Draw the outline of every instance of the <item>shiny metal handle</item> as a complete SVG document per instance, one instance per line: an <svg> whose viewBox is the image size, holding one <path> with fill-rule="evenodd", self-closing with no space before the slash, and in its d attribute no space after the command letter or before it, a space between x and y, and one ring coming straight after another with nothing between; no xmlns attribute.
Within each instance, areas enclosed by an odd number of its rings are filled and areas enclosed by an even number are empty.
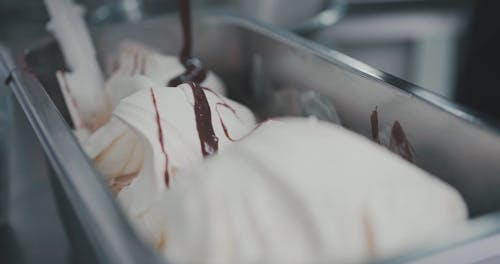
<svg viewBox="0 0 500 264"><path fill-rule="evenodd" d="M291 29L294 32L300 35L305 36L315 33L333 25L338 22L345 12L346 8L345 0L330 0L330 2L327 9L326 9L312 18L306 21L300 25Z"/></svg>

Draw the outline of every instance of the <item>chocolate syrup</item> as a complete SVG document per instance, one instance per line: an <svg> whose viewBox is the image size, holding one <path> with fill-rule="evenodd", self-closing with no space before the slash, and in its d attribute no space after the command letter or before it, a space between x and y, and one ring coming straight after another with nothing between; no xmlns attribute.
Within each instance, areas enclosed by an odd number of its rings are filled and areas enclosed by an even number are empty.
<svg viewBox="0 0 500 264"><path fill-rule="evenodd" d="M391 132L389 146L387 146L388 149L397 154L408 161L414 163L414 151L401 125L398 121L395 121L392 127ZM370 116L371 132L373 141L379 144L383 145L380 140L379 133L379 126L377 106Z"/></svg>
<svg viewBox="0 0 500 264"><path fill-rule="evenodd" d="M378 115L377 106L374 111L372 113L370 117L371 128L372 140L380 144L379 131Z"/></svg>
<svg viewBox="0 0 500 264"><path fill-rule="evenodd" d="M164 153L165 159L165 167L164 178L166 186L169 187L170 181L170 176L168 170L168 165L169 159L165 149L163 135L161 123L161 119L157 104L156 97L152 88L150 88L151 95L155 112L156 114L156 119L158 130L158 135L161 148L163 155Z"/></svg>
<svg viewBox="0 0 500 264"><path fill-rule="evenodd" d="M187 83L191 86L193 94L194 100L194 108L196 124L203 156L211 155L216 153L218 149L218 138L215 134L212 123L210 107L204 89L200 86L193 82Z"/></svg>
<svg viewBox="0 0 500 264"><path fill-rule="evenodd" d="M183 40L183 45L181 51L179 55L179 60L185 68L185 72L178 76L168 82L168 86L174 87L186 82L193 82L199 84L205 80L207 73L203 65L199 59L193 57L192 52L192 38L191 17L191 13L190 0L177 0L178 7L180 12L180 16L182 28Z"/></svg>
<svg viewBox="0 0 500 264"><path fill-rule="evenodd" d="M217 112L220 123L223 129L223 131L227 139L232 142L236 141L236 140L232 138L229 134L228 130L225 124L219 111L218 106L222 106L227 108L230 109L236 116L236 113L234 109L230 106L224 102L222 103L220 102L216 104L216 112Z"/></svg>
<svg viewBox="0 0 500 264"><path fill-rule="evenodd" d="M221 126L225 135L228 140L232 142L236 141L236 140L232 138L229 134L227 127L224 122L221 115L219 110L219 106L225 107L226 108L230 110L235 116L235 117L239 119L239 117L237 114L236 110L225 101L224 98L217 93L210 89L205 87L202 87L203 90L211 93L217 97L222 102L218 102L215 107Z"/></svg>
<svg viewBox="0 0 500 264"><path fill-rule="evenodd" d="M395 121L391 130L391 134L390 138L389 149L394 152L398 154L405 159L411 162L414 162L413 150L400 123L397 121Z"/></svg>

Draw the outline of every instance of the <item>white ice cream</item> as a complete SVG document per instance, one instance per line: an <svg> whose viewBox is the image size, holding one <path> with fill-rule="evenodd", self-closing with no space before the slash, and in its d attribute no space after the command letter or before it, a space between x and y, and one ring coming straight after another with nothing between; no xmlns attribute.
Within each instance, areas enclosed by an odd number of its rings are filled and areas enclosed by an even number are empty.
<svg viewBox="0 0 500 264"><path fill-rule="evenodd" d="M118 192L122 187L129 184L130 180L135 177L141 168L144 157L142 144L133 131L120 120L113 116L106 124L98 129L83 141L82 145L88 155L94 162L98 170L104 175L111 186ZM112 87L119 88L113 90L111 103L113 109L124 98L138 91L145 89L149 89L156 85L149 78L142 76L135 75L122 78L116 78Z"/></svg>
<svg viewBox="0 0 500 264"><path fill-rule="evenodd" d="M418 245L427 239L465 221L467 214L466 206L458 193L449 186L379 146L338 126L307 119L289 119L267 122L245 138L255 126L254 116L247 108L223 97L225 89L223 83L210 71L202 85L216 92L206 91L214 133L218 140L219 154L203 159L195 116L193 91L187 84L174 88L164 87L168 81L184 72L184 68L175 56L166 56L134 43L126 43L119 49L111 77L104 83L90 38L81 18L82 10L63 0L46 0L51 19L49 27L58 38L71 72L57 75L79 138L85 138L84 148L116 191L122 190L117 197L141 235L175 263L353 263L389 256ZM166 173L169 177L169 190L166 186ZM113 108L114 116L108 119ZM234 144L231 139L240 139Z"/></svg>
<svg viewBox="0 0 500 264"><path fill-rule="evenodd" d="M159 194L166 189L165 169L168 156L168 172L171 186L175 187L178 172L184 169L193 167L203 160L198 132L195 119L193 93L191 87L186 83L176 88L164 87L158 87L142 90L122 100L115 110L114 115L135 131L144 149L144 164L136 179L131 184L120 192L119 197L127 211L134 215L141 213L148 208L151 202L158 198ZM219 152L223 151L225 147L232 142L226 135L221 122L225 125L230 138L239 138L249 133L255 126L255 120L253 114L245 107L211 91L204 91L210 108L212 125L218 140ZM153 94L157 102L163 141L163 148L167 155L163 153L159 137L159 130L155 108L152 100ZM224 106L223 104L229 105L235 112ZM126 157L122 155L122 162Z"/></svg>
<svg viewBox="0 0 500 264"><path fill-rule="evenodd" d="M169 56L158 53L138 43L127 41L120 45L118 54L114 60L112 67L113 72L110 78L106 81L105 88L112 96L113 108L118 104L121 99L131 94L138 89L143 88L141 84L144 79L149 80L157 86L166 86L169 81L184 72L184 66L179 63L179 59L174 56ZM225 94L225 87L221 80L213 73L209 71L205 80L201 85L221 94ZM137 78L138 76L147 78ZM151 87L150 83L147 88Z"/></svg>
<svg viewBox="0 0 500 264"><path fill-rule="evenodd" d="M108 182L113 188L116 193L129 183L139 172L142 168L144 156L144 150L142 143L133 131L116 117L112 117L110 121L90 136L83 146L88 156L93 160L96 167L106 178Z"/></svg>
<svg viewBox="0 0 500 264"><path fill-rule="evenodd" d="M392 255L416 245L466 220L467 212L463 199L453 188L372 142L338 126L314 120L298 118L267 122L246 138L230 146L220 154L209 159L192 171L185 171L176 178L175 186L162 194L162 198L138 218L133 219L141 234L161 251L174 263L355 263ZM135 185L138 193L152 191L155 185ZM128 104L137 100L126 100L123 106ZM125 117L126 112L119 110L119 115ZM154 141L154 134L149 136Z"/></svg>
<svg viewBox="0 0 500 264"><path fill-rule="evenodd" d="M86 25L84 19L84 9L80 6L73 3L73 1L63 0L44 0L45 4L50 17L50 21L47 26L48 30L53 33L58 42L67 65L71 71L65 73L61 72L57 74L57 78L74 124L78 137L84 137L87 132L93 131L104 124L109 118L111 114L109 102L109 97L103 89L103 76L96 58L96 53Z"/></svg>
<svg viewBox="0 0 500 264"><path fill-rule="evenodd" d="M113 74L105 83L105 92L111 96L111 109L115 109L122 99L144 89L148 90L153 87L162 86L185 70L176 57L162 55L134 42L124 42L119 49ZM128 185L132 179L136 176L141 168L144 157L142 143L132 130L114 117L103 126L93 133L90 137L82 136L83 146L90 158L94 160L99 171L104 174L110 184L118 191L124 186ZM209 72L206 79L201 85L221 94L225 92L224 85L215 74ZM178 111L175 107L168 110ZM250 125L254 123L253 118Z"/></svg>

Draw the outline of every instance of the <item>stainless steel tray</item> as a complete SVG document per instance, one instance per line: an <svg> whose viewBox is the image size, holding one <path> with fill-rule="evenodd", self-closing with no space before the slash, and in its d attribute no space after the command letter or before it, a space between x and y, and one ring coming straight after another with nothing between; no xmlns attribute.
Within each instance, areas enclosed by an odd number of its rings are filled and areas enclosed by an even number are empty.
<svg viewBox="0 0 500 264"><path fill-rule="evenodd" d="M245 102L263 117L269 114L268 110L273 101L268 98L272 90L287 89L312 90L334 103L344 126L367 137L370 133L370 112L378 106L381 128L397 120L401 122L416 152L417 165L456 187L463 196L473 217L482 216L453 237L387 262L404 262L431 256L459 256L471 242L485 241L500 233L500 218L496 214L483 216L500 210L500 130L458 106L427 91L356 61L342 54L314 44L289 33L274 30L254 22L227 15L203 15L195 25L195 53L226 82L230 96ZM58 202L73 242L81 244L82 254L91 254L97 261L106 263L159 262L159 258L151 250L138 240L97 172L76 141L62 115L66 111L57 96L58 89L53 76L55 71L64 67L57 45L52 38L47 38L35 44L17 64L18 69L25 62L32 73L15 69L10 86L43 146L56 173L55 184L59 192ZM176 54L180 46L180 30L176 17L163 17L132 24L111 25L96 29L92 33L100 58L105 58L122 39L135 39L170 54ZM491 258L496 252L482 253L482 258ZM11 63L6 67L11 70L16 66Z"/></svg>

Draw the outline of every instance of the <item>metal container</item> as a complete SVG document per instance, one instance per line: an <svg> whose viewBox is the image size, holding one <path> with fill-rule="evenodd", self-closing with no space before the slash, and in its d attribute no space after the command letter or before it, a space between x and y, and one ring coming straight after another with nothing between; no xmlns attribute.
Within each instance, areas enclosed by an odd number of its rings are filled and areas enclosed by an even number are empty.
<svg viewBox="0 0 500 264"><path fill-rule="evenodd" d="M415 150L417 165L447 182L459 190L466 202L472 217L480 217L452 237L391 260L387 263L410 262L424 258L425 263L436 263L436 258L443 263L464 263L471 246L482 243L480 256L474 255L475 260L492 259L497 253L491 245L500 238L500 217L492 213L500 210L500 131L462 108L423 89L379 71L337 52L325 48L291 34L271 29L254 22L227 15L219 14L200 17L194 25L195 53L226 82L230 96L247 104L263 119L270 114L269 110L274 103L273 95L280 91L289 90L314 92L335 105L343 126L363 135L370 135L370 114L377 106L381 127L390 126L396 119L400 122ZM102 263L153 263L161 261L152 250L140 241L119 209L101 177L84 153L61 115L65 110L64 106L50 98L56 98L58 89L53 77L55 71L64 67L57 45L51 37L34 45L26 54L24 60L17 62L18 70L14 70L9 84L46 152L48 158L56 173L53 180L62 217L73 245L81 255ZM135 39L166 53L176 54L180 46L180 28L176 17L163 17L132 24L111 25L95 29L92 34L100 58L106 58L122 39ZM5 68L12 71L16 65L7 61ZM26 63L30 71L20 70L22 63Z"/></svg>
<svg viewBox="0 0 500 264"><path fill-rule="evenodd" d="M333 25L341 18L345 11L345 0L309 0L305 1L301 0L191 0L194 9L219 9L232 10L239 14L260 20L272 25L274 25L292 30L300 34L309 35ZM176 12L177 8L175 1L151 0L119 0L104 4L90 11L89 19L91 24L102 24L112 22L123 22L125 21L134 22L161 14ZM95 6L97 1L85 1L86 6Z"/></svg>
<svg viewBox="0 0 500 264"><path fill-rule="evenodd" d="M301 34L308 35L333 25L340 19L344 12L345 6L344 0L310 0L306 1L296 0L233 0L236 4L236 10L240 13L247 16L252 17L269 24L289 29Z"/></svg>

